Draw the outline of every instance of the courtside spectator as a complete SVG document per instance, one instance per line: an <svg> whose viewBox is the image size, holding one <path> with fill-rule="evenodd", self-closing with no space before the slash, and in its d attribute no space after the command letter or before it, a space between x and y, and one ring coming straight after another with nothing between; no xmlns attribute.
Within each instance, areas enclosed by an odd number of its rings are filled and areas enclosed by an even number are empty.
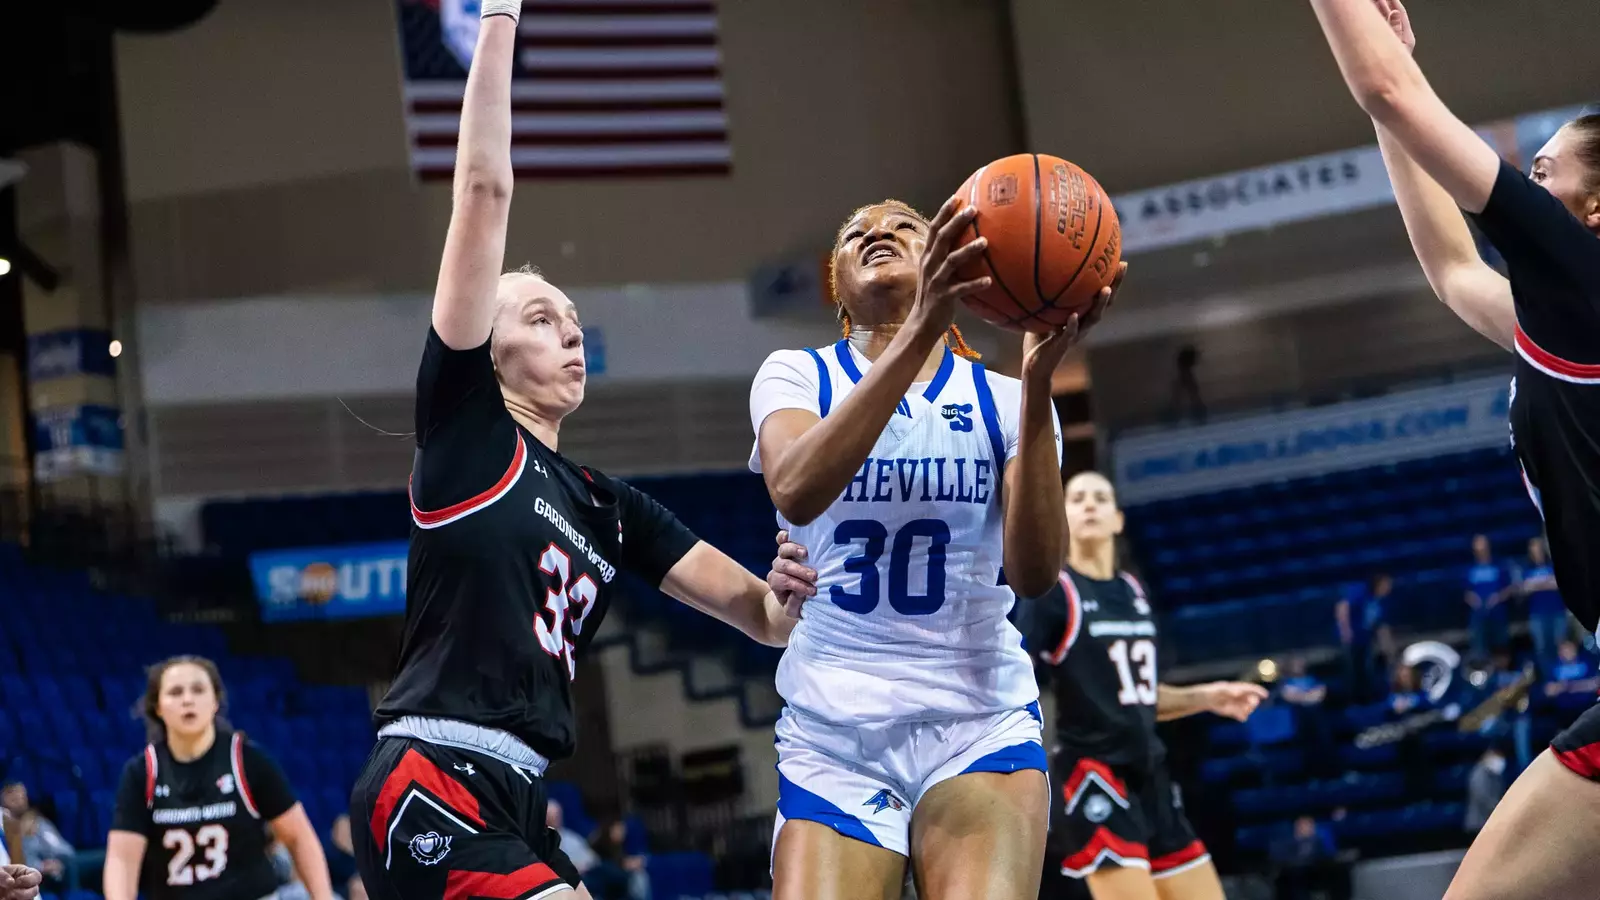
<svg viewBox="0 0 1600 900"><path fill-rule="evenodd" d="M1481 829L1507 789L1506 767L1507 763L1505 755L1496 747L1492 746L1481 756L1469 774L1466 810L1464 828L1471 833L1477 833Z"/></svg>
<svg viewBox="0 0 1600 900"><path fill-rule="evenodd" d="M1465 574L1465 601L1470 610L1471 648L1475 658L1482 660L1509 642L1509 611L1507 602L1513 590L1509 575L1505 568L1494 560L1489 539L1485 534L1477 534L1472 540L1473 563L1467 567Z"/></svg>
<svg viewBox="0 0 1600 900"><path fill-rule="evenodd" d="M1299 739L1308 749L1308 764L1315 774L1331 774L1337 767L1337 748L1333 741L1328 718L1321 708L1328 694L1327 685L1309 673L1305 659L1296 655L1286 662L1286 676L1279 685L1279 697L1292 708Z"/></svg>
<svg viewBox="0 0 1600 900"><path fill-rule="evenodd" d="M1286 676L1280 684L1280 695L1285 702L1302 707L1316 707L1321 705L1326 698L1327 686L1308 672L1307 665L1303 657L1296 656L1290 658L1286 665Z"/></svg>
<svg viewBox="0 0 1600 900"><path fill-rule="evenodd" d="M1428 700L1421 690L1418 676L1414 668L1403 664L1398 664L1393 669L1390 693L1386 702L1393 716L1397 718L1424 711L1428 705Z"/></svg>
<svg viewBox="0 0 1600 900"><path fill-rule="evenodd" d="M26 786L20 782L10 782L0 789L0 806L4 807L22 836L22 846L26 865L40 871L44 879L44 890L54 892L64 892L77 889L75 849L61 834L57 826L31 805Z"/></svg>
<svg viewBox="0 0 1600 900"><path fill-rule="evenodd" d="M1353 696L1362 700L1368 699L1381 690L1395 651L1392 630L1389 625L1387 607L1393 587L1392 577L1385 573L1378 573L1367 584L1353 587L1336 605L1335 613L1339 639L1345 655L1347 679Z"/></svg>
<svg viewBox="0 0 1600 900"><path fill-rule="evenodd" d="M331 846L326 851L333 888L349 900L355 900L358 894L364 896L354 858L350 817L346 814L340 814L333 822L330 829Z"/></svg>
<svg viewBox="0 0 1600 900"><path fill-rule="evenodd" d="M1295 820L1292 833L1274 844L1271 850L1272 860L1281 867L1277 883L1277 895L1280 900L1298 900L1315 896L1338 879L1334 872L1339 850L1330 828L1305 814Z"/></svg>
<svg viewBox="0 0 1600 900"><path fill-rule="evenodd" d="M1527 561L1520 574L1519 589L1524 598L1530 636L1540 667L1547 671L1556 661L1558 645L1570 634L1569 616L1557 587L1545 542L1541 536L1529 540Z"/></svg>
<svg viewBox="0 0 1600 900"><path fill-rule="evenodd" d="M585 838L565 825L563 809L558 801L551 799L547 805L546 819L547 827L556 831L559 836L559 848L569 859L580 875L587 878L587 874L600 860Z"/></svg>
<svg viewBox="0 0 1600 900"><path fill-rule="evenodd" d="M606 868L611 879L620 879L625 888L616 900L650 900L650 887L647 870L647 858L642 834L635 835L627 820L617 819L597 831L593 847L601 860L596 869Z"/></svg>
<svg viewBox="0 0 1600 900"><path fill-rule="evenodd" d="M1600 691L1600 682L1594 661L1583 654L1577 644L1569 638L1559 642L1556 661L1549 670L1549 677L1543 687L1544 696L1557 708L1569 711L1580 711L1594 704L1597 691Z"/></svg>

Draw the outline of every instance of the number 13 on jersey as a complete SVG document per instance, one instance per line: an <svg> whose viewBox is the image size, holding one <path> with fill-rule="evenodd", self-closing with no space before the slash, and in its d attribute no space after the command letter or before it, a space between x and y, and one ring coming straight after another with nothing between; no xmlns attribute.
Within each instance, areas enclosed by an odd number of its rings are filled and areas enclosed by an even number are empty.
<svg viewBox="0 0 1600 900"><path fill-rule="evenodd" d="M1153 705L1157 703L1158 689L1156 670L1156 650L1154 642L1148 639L1130 641L1118 639L1108 647L1108 653L1117 670L1120 683L1118 702L1125 706L1140 705Z"/></svg>

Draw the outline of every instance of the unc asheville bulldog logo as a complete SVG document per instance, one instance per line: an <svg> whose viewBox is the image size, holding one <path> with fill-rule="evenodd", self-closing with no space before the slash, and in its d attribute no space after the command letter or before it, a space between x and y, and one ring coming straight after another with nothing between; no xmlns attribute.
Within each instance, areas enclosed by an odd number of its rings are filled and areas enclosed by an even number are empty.
<svg viewBox="0 0 1600 900"><path fill-rule="evenodd" d="M881 789L862 805L872 807L872 813L882 812L885 808L897 811L904 809L904 803L887 789Z"/></svg>

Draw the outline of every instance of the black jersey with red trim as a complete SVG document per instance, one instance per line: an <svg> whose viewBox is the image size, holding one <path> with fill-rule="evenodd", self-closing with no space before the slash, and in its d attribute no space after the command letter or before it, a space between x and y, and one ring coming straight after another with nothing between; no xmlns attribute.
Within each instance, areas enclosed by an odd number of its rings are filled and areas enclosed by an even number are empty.
<svg viewBox="0 0 1600 900"><path fill-rule="evenodd" d="M279 766L262 750L241 733L219 728L214 744L204 755L188 763L174 760L165 742L152 744L125 764L117 790L111 830L132 832L147 839L139 881L141 895L152 900L229 900L265 897L278 889L280 883L267 855L267 824L290 811L298 803Z"/></svg>
<svg viewBox="0 0 1600 900"><path fill-rule="evenodd" d="M1473 218L1505 260L1516 309L1517 374L1512 386L1510 415L1512 439L1532 497L1546 522L1555 577L1567 606L1589 632L1600 620L1600 239L1571 214L1558 199L1504 161L1485 209Z"/></svg>
<svg viewBox="0 0 1600 900"><path fill-rule="evenodd" d="M579 466L544 445L510 416L500 392L488 344L466 350L451 350L430 327L418 377L416 409L417 445L410 489L413 519L409 555L405 627L395 680L374 714L379 725L412 715L459 720L508 732L551 760L571 756L576 733L570 686L576 659L601 625L621 567L656 586L698 539L651 497L598 471Z"/></svg>
<svg viewBox="0 0 1600 900"><path fill-rule="evenodd" d="M1049 665L1057 702L1056 719L1057 740L1063 755L1090 758L1111 765L1144 769L1164 759L1164 748L1154 730L1158 683L1156 623L1141 583L1125 572L1108 581L1093 579L1067 567L1059 574L1058 583L1049 593L1028 602L1024 608L1024 633L1030 650Z"/></svg>

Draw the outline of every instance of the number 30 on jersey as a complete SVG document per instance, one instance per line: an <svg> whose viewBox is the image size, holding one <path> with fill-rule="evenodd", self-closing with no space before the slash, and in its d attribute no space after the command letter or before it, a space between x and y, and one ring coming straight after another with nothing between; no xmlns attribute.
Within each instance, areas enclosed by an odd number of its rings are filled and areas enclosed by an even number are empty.
<svg viewBox="0 0 1600 900"><path fill-rule="evenodd" d="M829 590L830 599L839 607L849 612L865 614L875 610L880 600L881 588L878 563L889 543L888 599L891 607L900 614L910 616L931 615L944 605L946 579L945 564L946 552L952 536L949 527L942 519L919 519L908 522L895 533L891 543L887 527L879 521L862 519L842 521L835 529L834 540L838 544L863 543L862 554L844 560L844 572L859 575L858 589L852 593L834 584ZM918 541L926 541L926 577L924 593L916 594L909 592L913 550Z"/></svg>

